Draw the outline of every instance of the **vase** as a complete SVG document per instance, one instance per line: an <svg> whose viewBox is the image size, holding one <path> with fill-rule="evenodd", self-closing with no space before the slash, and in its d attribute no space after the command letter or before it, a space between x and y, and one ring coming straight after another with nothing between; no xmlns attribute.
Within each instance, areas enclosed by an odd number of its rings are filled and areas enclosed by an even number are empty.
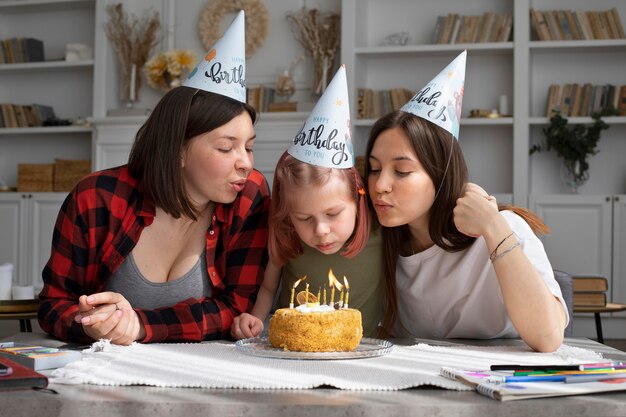
<svg viewBox="0 0 626 417"><path fill-rule="evenodd" d="M565 160L561 167L560 174L562 180L570 189L572 193L578 193L578 188L582 185L589 179L589 175L588 171L583 171L580 164L578 160Z"/></svg>

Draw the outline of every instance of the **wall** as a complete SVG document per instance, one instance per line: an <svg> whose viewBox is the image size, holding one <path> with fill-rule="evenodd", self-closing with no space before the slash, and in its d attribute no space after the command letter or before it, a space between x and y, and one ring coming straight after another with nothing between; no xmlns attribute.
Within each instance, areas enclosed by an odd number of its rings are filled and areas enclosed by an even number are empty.
<svg viewBox="0 0 626 417"><path fill-rule="evenodd" d="M264 43L247 62L247 85L273 84L280 69L288 66L293 59L304 54L302 47L295 39L285 18L287 11L297 11L300 7L315 8L325 11L335 11L339 13L341 8L340 2L335 0L303 0L299 1L269 0L261 0L268 10L268 35ZM206 53L198 32L198 23L207 0L163 0L159 1L149 0L133 0L124 4L126 11L142 17L144 10L154 10L160 13L162 24L162 40L152 54L173 48L193 50L200 58ZM96 34L97 64L101 75L96 82L94 117L106 117L106 110L121 107L117 94L118 78L118 62L113 48L102 32ZM309 57L298 65L294 73L298 94L295 98L305 100L316 100L308 95L312 79L311 62ZM143 108L152 108L163 94L144 83L136 107ZM105 5L118 3L117 1L105 0L99 7L102 14L100 24L104 25L108 18L105 11ZM231 13L224 16L222 22L222 29L226 28L236 14Z"/></svg>

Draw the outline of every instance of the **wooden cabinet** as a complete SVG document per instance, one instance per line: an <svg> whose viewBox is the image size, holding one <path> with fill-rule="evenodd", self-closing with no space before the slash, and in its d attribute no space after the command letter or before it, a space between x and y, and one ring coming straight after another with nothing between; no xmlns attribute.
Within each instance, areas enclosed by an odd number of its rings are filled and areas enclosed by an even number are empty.
<svg viewBox="0 0 626 417"><path fill-rule="evenodd" d="M11 262L14 266L14 283L21 285L34 285L37 292L42 288L41 273L50 255L51 244L54 227L59 210L66 195L62 193L0 193L0 228L2 235L0 242L0 262Z"/></svg>

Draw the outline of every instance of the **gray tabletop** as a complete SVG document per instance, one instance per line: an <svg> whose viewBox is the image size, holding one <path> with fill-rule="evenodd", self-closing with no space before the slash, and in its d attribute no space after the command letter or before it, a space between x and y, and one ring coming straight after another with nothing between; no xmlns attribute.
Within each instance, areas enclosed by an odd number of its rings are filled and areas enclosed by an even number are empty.
<svg viewBox="0 0 626 417"><path fill-rule="evenodd" d="M391 392L371 392L345 391L334 389L292 390L229 390L141 387L109 387L86 385L73 386L53 384L51 386L59 394L31 391L0 392L0 416L38 416L91 417L128 415L157 417L162 416L264 416L293 417L297 416L342 417L352 416L369 417L416 416L478 417L555 416L617 416L622 417L626 415L626 392L618 393L503 402L496 401L472 392L460 392L427 387ZM567 338L566 344L602 352L608 358L626 361L625 353L587 339ZM52 346L62 344L39 334L23 333L4 340L36 342ZM462 340L463 344L517 344L522 342L518 340L474 341ZM418 341L433 344L453 344L457 341L438 341L421 339ZM403 344L409 341L395 341Z"/></svg>

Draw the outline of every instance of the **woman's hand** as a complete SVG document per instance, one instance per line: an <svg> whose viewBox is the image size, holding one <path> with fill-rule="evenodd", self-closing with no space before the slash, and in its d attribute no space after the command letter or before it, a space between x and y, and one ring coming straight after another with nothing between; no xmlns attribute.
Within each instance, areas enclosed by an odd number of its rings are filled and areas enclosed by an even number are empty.
<svg viewBox="0 0 626 417"><path fill-rule="evenodd" d="M130 304L121 294L113 292L103 292L88 296L84 295L79 298L79 306L78 313L75 318L76 322L81 323L86 334L95 340L103 338L111 340L113 344L128 345L137 340L142 340L145 336L145 330L136 313Z"/></svg>
<svg viewBox="0 0 626 417"><path fill-rule="evenodd" d="M456 205L453 212L454 216L454 222L458 230L462 233L472 237L477 237L483 235L487 229L497 217L498 211L498 207L495 197L488 195L484 189L476 184L468 183L466 186L464 195L456 201Z"/></svg>
<svg viewBox="0 0 626 417"><path fill-rule="evenodd" d="M258 318L248 313L244 313L239 316L235 317L231 326L231 336L237 340L247 338L255 337L259 335L263 330L264 326L262 321Z"/></svg>

